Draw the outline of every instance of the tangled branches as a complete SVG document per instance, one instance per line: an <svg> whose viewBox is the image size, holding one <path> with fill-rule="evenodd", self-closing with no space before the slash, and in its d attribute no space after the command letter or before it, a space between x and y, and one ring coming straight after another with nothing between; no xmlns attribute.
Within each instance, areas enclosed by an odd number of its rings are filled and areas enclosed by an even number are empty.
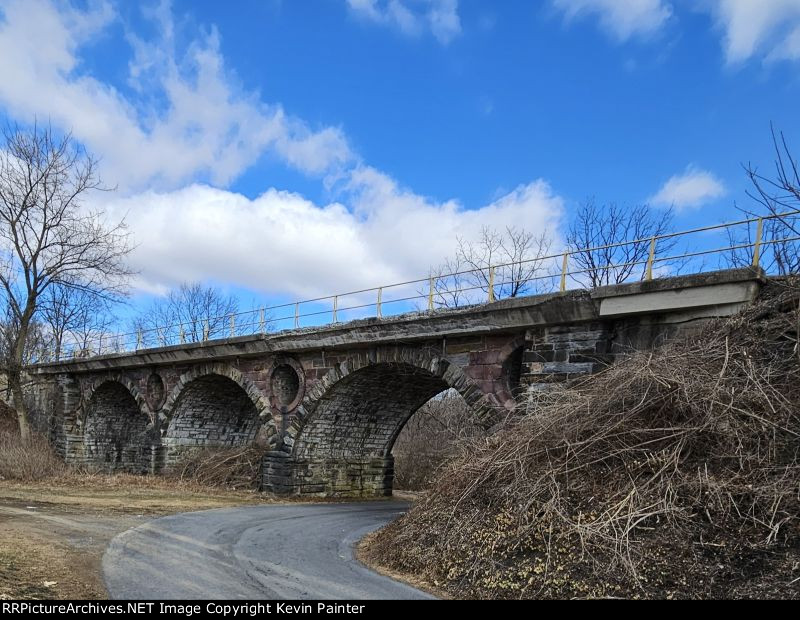
<svg viewBox="0 0 800 620"><path fill-rule="evenodd" d="M503 596L797 596L800 573L800 361L798 350L798 288L794 282L768 286L760 302L734 318L710 324L696 339L671 342L652 352L636 353L596 375L530 400L525 413L489 439L462 445L462 456L445 469L433 491L404 518L380 534L374 547L375 559L402 569L426 572L429 578L462 595Z"/></svg>
<svg viewBox="0 0 800 620"><path fill-rule="evenodd" d="M237 447L212 447L189 451L174 465L166 471L168 477L205 486L222 487L245 490L259 488L262 458L264 453L264 447L256 443Z"/></svg>

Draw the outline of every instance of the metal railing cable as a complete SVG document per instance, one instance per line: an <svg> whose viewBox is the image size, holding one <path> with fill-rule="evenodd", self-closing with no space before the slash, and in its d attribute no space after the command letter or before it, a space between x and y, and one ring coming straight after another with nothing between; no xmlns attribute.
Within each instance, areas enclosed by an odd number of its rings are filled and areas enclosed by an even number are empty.
<svg viewBox="0 0 800 620"><path fill-rule="evenodd" d="M558 286L549 292L566 292L568 277L579 283L582 275L602 273L608 280L612 274L628 270L626 278L631 279L635 270L641 280L653 279L653 266L709 255L751 251L750 265L760 266L761 251L770 245L800 241L800 236L763 240L764 222L799 216L800 209L782 213L746 219L587 248L567 248L557 253L435 275L332 295L262 306L226 315L211 316L199 321L186 321L116 334L107 334L79 343L67 343L65 350L51 352L53 360L137 351L155 346L167 346L239 336L271 333L277 324L292 323L285 331L311 326L308 320L328 315L331 320L321 325L340 323L340 319L367 318L353 315L359 311L375 308L372 318L384 318L386 309L403 303L400 314L414 312L425 313L448 307L449 298L465 296L464 301L470 305L496 301L496 292L512 285L518 292L527 293L530 285L548 280L560 280ZM757 224L755 239L746 243L732 243L723 247L688 251L668 256L658 256L658 242L747 225L749 239L750 224ZM647 257L615 264L590 264L597 253L626 247L635 249L634 255L641 255L643 244L647 244ZM507 268L532 270L530 276L509 279L504 275ZM480 282L464 287L458 285L460 278L469 277L480 278ZM427 291L414 290L414 294L402 293L410 287L427 287ZM442 283L455 282L455 289L441 288ZM536 275L550 262L548 273ZM402 295L395 298L387 297L394 290ZM218 326L220 321L228 321L228 326L224 329ZM481 299L468 296L479 292L484 293ZM374 295L372 302L362 299L367 294ZM422 302L421 307L409 307L411 302ZM350 305L339 305L351 299ZM306 310L313 303L318 307Z"/></svg>

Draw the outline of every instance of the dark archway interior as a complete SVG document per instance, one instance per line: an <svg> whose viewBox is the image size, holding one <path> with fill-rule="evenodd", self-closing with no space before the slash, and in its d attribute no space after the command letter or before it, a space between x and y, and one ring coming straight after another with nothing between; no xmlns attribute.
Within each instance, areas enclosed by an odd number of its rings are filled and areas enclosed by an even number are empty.
<svg viewBox="0 0 800 620"><path fill-rule="evenodd" d="M318 402L310 418L298 437L294 452L295 458L307 460L385 457L389 455L395 440L405 423L423 404L449 387L445 381L426 370L406 364L386 363L372 365L356 371L345 377L332 387Z"/></svg>
<svg viewBox="0 0 800 620"><path fill-rule="evenodd" d="M393 446L392 453L394 460L394 488L416 491L426 489L433 480L436 471L441 464L455 453L458 441L486 435L486 429L481 426L463 397L455 390L451 389L438 394L420 407L409 419L400 432Z"/></svg>
<svg viewBox="0 0 800 620"><path fill-rule="evenodd" d="M149 443L146 432L148 419L140 410L135 399L124 385L114 382L106 382L95 391L87 407L85 434L86 457L88 463L109 470L139 473L147 471L149 463Z"/></svg>
<svg viewBox="0 0 800 620"><path fill-rule="evenodd" d="M522 365L525 347L521 345L510 354L503 364L504 375L507 380L507 386L511 395L515 397L520 393L521 387L521 379Z"/></svg>
<svg viewBox="0 0 800 620"><path fill-rule="evenodd" d="M208 375L189 382L180 395L172 411L172 416L166 436L175 445L189 445L201 447L216 446L231 446L247 444L255 439L260 424L258 412L254 404L242 387L229 378L218 375Z"/></svg>

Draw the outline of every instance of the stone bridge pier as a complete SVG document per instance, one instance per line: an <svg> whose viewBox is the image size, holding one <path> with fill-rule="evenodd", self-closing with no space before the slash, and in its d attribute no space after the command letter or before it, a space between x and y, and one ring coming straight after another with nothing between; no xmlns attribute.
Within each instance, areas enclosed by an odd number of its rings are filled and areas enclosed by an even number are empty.
<svg viewBox="0 0 800 620"><path fill-rule="evenodd" d="M403 426L426 401L448 389L461 395L478 422L488 429L513 411L519 396L529 390L546 390L558 382L597 371L622 353L654 346L663 339L692 332L711 318L730 315L755 298L764 279L762 272L745 269L627 284L586 291L510 299L478 306L357 321L314 328L180 345L34 366L28 370L34 381L29 398L41 417L49 419L52 442L69 463L110 471L159 474L193 450L258 444L264 451L262 489L278 494L371 497L391 494L393 477L392 447Z"/></svg>

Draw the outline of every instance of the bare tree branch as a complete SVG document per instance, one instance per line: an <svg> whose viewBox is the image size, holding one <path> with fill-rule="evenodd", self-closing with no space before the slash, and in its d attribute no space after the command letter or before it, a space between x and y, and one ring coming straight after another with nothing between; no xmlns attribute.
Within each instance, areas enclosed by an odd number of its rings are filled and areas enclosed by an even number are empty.
<svg viewBox="0 0 800 620"><path fill-rule="evenodd" d="M457 239L458 245L454 256L431 270L434 288L434 303L439 307L455 307L472 304L486 299L489 291L490 268L494 267L494 298L499 299L518 296L540 291L541 287L538 277L546 274L543 258L549 252L551 241L545 232L538 235L517 227L506 227L502 232L488 227L483 227L477 240ZM420 289L420 294L427 294Z"/></svg>
<svg viewBox="0 0 800 620"><path fill-rule="evenodd" d="M142 333L142 346L161 346L169 342L179 342L181 329L185 342L198 342L203 340L206 328L208 338L220 337L227 334L230 327L230 317L239 311L239 300L233 296L226 296L216 288L196 283L183 283L176 289L171 291L165 298L157 300L144 314L134 320L134 329Z"/></svg>
<svg viewBox="0 0 800 620"><path fill-rule="evenodd" d="M613 203L597 205L593 199L587 199L579 208L569 228L566 239L573 264L569 271L576 272L571 278L583 286L594 287L622 283L632 278L644 279L650 246L648 239L672 232L672 209L657 212L645 204L626 209ZM658 250L663 254L668 253L675 245L676 241L671 238L658 240ZM625 243L641 239L645 240L637 243Z"/></svg>
<svg viewBox="0 0 800 620"><path fill-rule="evenodd" d="M800 243L796 239L800 234L800 216L783 214L800 209L800 172L783 133L778 131L771 124L771 133L775 157L775 172L772 178L763 175L750 163L742 166L753 187L746 193L757 206L752 208L735 207L749 217L772 216L763 221L762 242L760 264L768 272L786 275L800 272ZM737 267L748 266L752 263L752 247L731 250L725 259L728 265ZM743 233L729 229L728 236L732 246L751 246L755 241L755 231L748 229Z"/></svg>

